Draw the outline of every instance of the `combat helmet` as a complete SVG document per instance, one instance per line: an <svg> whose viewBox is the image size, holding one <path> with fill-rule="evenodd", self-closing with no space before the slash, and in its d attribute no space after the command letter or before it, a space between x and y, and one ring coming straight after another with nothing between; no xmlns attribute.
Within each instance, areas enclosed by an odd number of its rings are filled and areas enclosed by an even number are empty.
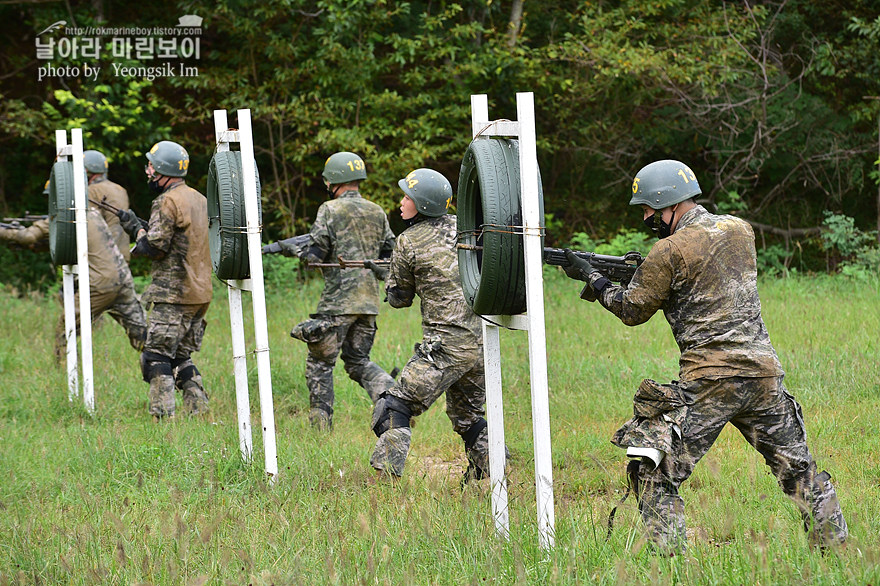
<svg viewBox="0 0 880 586"><path fill-rule="evenodd" d="M637 173L632 185L632 197L629 205L646 205L655 210L660 210L701 194L701 189L694 173L688 166L681 162L674 160L659 160L644 167Z"/></svg>
<svg viewBox="0 0 880 586"><path fill-rule="evenodd" d="M171 141L160 141L154 145L146 155L146 158L152 163L153 167L158 174L169 177L185 177L187 173L189 162L189 156L186 150L178 143Z"/></svg>
<svg viewBox="0 0 880 586"><path fill-rule="evenodd" d="M323 179L331 185L345 184L360 180L365 180L367 177L365 164L362 158L351 152L337 152L329 157L326 161L322 175Z"/></svg>
<svg viewBox="0 0 880 586"><path fill-rule="evenodd" d="M85 150L83 156L85 169L90 173L95 174L106 174L108 171L108 163L104 154L96 150Z"/></svg>
<svg viewBox="0 0 880 586"><path fill-rule="evenodd" d="M445 214L451 202L453 194L450 182L439 172L425 168L420 168L409 173L405 178L398 181L399 187L413 200L419 213L428 217L438 217Z"/></svg>

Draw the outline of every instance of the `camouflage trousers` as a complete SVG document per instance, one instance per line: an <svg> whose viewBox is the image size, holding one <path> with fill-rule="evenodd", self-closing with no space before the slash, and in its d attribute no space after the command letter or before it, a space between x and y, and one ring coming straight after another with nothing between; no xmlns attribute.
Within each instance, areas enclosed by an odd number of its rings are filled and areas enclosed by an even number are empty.
<svg viewBox="0 0 880 586"><path fill-rule="evenodd" d="M332 420L334 397L333 371L338 356L342 358L345 370L349 377L365 389L372 403L394 383L394 379L382 368L370 360L370 354L377 329L375 315L335 315L333 316L316 316L320 320L327 322L322 332L311 339L308 343L308 351L305 374L310 397L310 421L317 426L329 426Z"/></svg>
<svg viewBox="0 0 880 586"><path fill-rule="evenodd" d="M143 350L147 329L147 324L144 310L138 299L131 283L127 283L114 288L90 291L90 303L91 317L92 323L105 312L124 328L131 346L138 351ZM66 332L65 317L63 311L56 327L55 357L60 363L66 352ZM76 291L74 297L76 335L80 335L80 320L79 291Z"/></svg>
<svg viewBox="0 0 880 586"><path fill-rule="evenodd" d="M205 315L210 304L183 304L155 303L150 313L149 327L141 360L145 380L150 383L149 402L149 413L157 417L173 416L175 411L175 387L183 391L184 404L190 413L197 414L207 411L208 397L204 389L201 375L191 358L191 354L200 349L206 326Z"/></svg>
<svg viewBox="0 0 880 586"><path fill-rule="evenodd" d="M406 405L414 418L424 412L444 393L446 397L446 412L455 432L465 438L470 430L485 422L485 380L482 348L478 346L466 348L440 348L426 353L423 343L416 345L416 351L404 367L398 380L388 392ZM370 461L373 468L387 472L401 477L410 446L411 427L392 427L379 436ZM467 455L470 465L488 473L488 430L484 425L466 448Z"/></svg>
<svg viewBox="0 0 880 586"><path fill-rule="evenodd" d="M672 450L655 470L650 462L643 462L639 469L640 512L650 537L661 550L669 553L682 552L686 547L684 503L678 493L679 486L691 475L696 464L714 443L726 423L730 422L764 458L785 494L792 498L802 515L811 544L822 546L842 544L848 536L848 529L828 472L817 473L816 466L808 449L801 407L782 383L782 377L752 378L732 377L718 380L704 379L680 383L689 407L681 428L681 436L675 435Z"/></svg>

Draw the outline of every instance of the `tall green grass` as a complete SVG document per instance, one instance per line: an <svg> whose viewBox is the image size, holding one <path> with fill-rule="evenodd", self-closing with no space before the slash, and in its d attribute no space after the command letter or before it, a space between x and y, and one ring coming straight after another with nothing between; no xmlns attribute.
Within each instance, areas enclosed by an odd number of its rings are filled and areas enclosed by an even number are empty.
<svg viewBox="0 0 880 586"><path fill-rule="evenodd" d="M631 398L642 377L667 381L677 376L677 348L661 314L639 328L627 328L599 306L578 300L578 285L551 271L545 283L557 545L549 553L539 549L535 508L527 333L504 331L502 339L506 439L512 455L509 474L511 540L502 542L494 533L487 480L461 490L458 482L465 465L461 439L452 432L441 401L416 421L411 459L400 483L376 482L368 461L375 438L368 427L371 409L366 393L337 368L335 429L329 434L315 433L307 424L308 398L303 376L305 345L289 338L289 328L312 312L321 288L318 280L269 291L270 340L279 476L271 486L264 477L255 360L248 359L255 453L250 466L239 455L226 293L218 286L202 351L195 357L211 395L211 415L154 425L147 413L147 385L141 381L138 362L121 329L106 316L94 331L96 414L88 415L79 400L68 402L64 371L52 362L52 336L60 308L53 300L23 300L0 294L3 327L0 360L0 584L877 584L880 580L880 359L880 294L877 286L822 277L761 282L765 320L787 373L786 384L803 406L811 448L821 468L831 471L853 536L848 550L823 556L808 548L795 507L784 497L761 459L733 429L726 429L683 489L690 537L689 556L669 559L654 556L644 540L632 497L621 507L611 539L606 540L607 514L624 493L624 453L609 443L610 434L631 415ZM382 308L373 359L388 369L404 364L420 334L419 311Z"/></svg>

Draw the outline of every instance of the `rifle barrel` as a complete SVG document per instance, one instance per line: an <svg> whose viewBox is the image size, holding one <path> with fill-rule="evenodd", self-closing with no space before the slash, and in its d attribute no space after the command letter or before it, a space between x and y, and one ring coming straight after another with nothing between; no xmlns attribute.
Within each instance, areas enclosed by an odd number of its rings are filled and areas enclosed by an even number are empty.
<svg viewBox="0 0 880 586"><path fill-rule="evenodd" d="M102 201L100 202L89 198L89 202L98 206L103 207L115 213L120 212L120 209L107 203Z"/></svg>

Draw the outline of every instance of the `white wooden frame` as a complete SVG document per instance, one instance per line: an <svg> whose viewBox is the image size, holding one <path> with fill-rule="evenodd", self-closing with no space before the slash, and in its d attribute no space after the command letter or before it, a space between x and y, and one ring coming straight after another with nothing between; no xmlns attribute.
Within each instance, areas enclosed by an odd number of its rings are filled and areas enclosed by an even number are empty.
<svg viewBox="0 0 880 586"><path fill-rule="evenodd" d="M510 136L519 138L520 196L523 215L523 236L525 259L527 312L521 315L509 316L484 316L483 325L490 469L493 514L497 532L505 538L509 538L509 517L506 479L504 475L505 452L501 370L500 327L527 331L529 336L529 355L537 513L540 546L547 551L555 543L555 528L552 473L545 320L544 316L542 228L540 214L535 122L533 92L517 93L517 121L491 121L489 117L487 95L471 95L472 137Z"/></svg>
<svg viewBox="0 0 880 586"><path fill-rule="evenodd" d="M82 128L71 129L69 144L66 130L56 130L56 161L73 161L74 205L77 260L75 265L66 265L62 266L66 348L66 361L68 388L68 399L72 402L79 393L75 301L75 278L78 283L79 289L80 337L82 352L82 367L83 399L86 409L93 414L95 410L91 317L87 225L87 202L85 168L83 162Z"/></svg>
<svg viewBox="0 0 880 586"><path fill-rule="evenodd" d="M253 451L241 291L250 291L252 297L259 393L264 450L265 471L271 482L275 480L278 472L274 415L267 323L260 234L262 228L259 222L253 140L250 109L242 109L237 111L239 130L228 129L226 110L214 110L215 133L218 152L230 150L229 144L236 142L240 144L247 230L248 253L251 277L245 280L231 280L227 282L228 290L233 356L233 367L236 389L240 451L243 459L248 463L252 462Z"/></svg>

